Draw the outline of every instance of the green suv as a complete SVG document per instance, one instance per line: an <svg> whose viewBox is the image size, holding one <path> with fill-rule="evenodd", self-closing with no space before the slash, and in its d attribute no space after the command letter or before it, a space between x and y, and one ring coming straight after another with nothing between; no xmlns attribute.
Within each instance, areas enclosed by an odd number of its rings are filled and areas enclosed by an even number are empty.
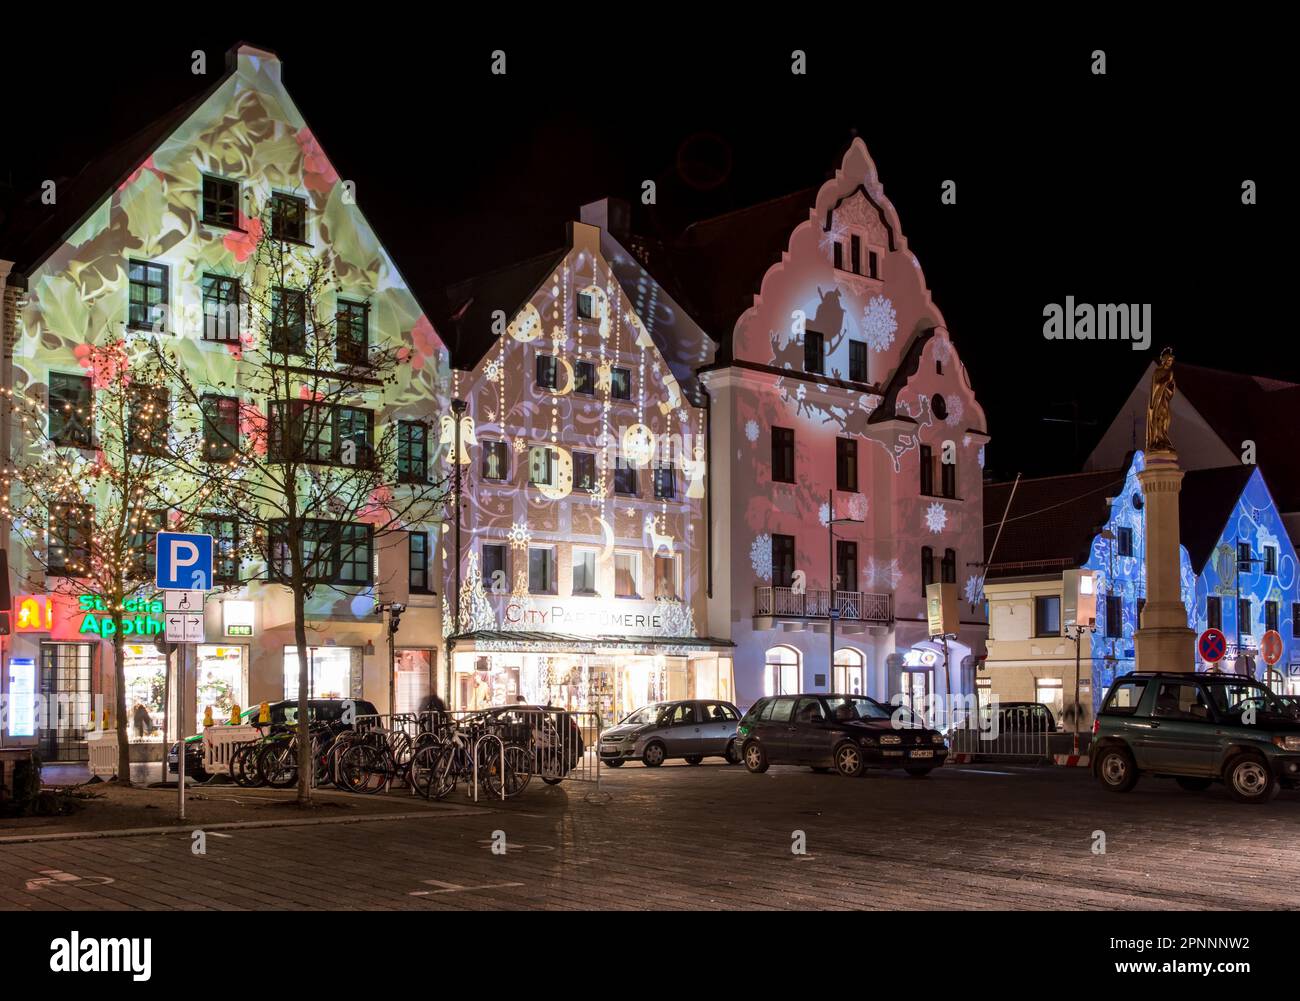
<svg viewBox="0 0 1300 1001"><path fill-rule="evenodd" d="M1240 803L1264 803L1274 798L1282 784L1291 789L1300 786L1300 713L1290 701L1275 696L1266 686L1243 676L1193 672L1140 672L1124 675L1113 682L1094 724L1089 756L1093 772L1104 788L1118 793L1132 790L1141 774L1174 778L1183 789L1200 792L1219 779Z"/></svg>

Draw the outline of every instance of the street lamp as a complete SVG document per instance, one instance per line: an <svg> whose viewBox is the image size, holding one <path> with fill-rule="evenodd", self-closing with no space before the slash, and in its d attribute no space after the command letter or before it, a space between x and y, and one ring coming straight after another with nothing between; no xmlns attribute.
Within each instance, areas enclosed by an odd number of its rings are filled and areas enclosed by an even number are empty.
<svg viewBox="0 0 1300 1001"><path fill-rule="evenodd" d="M455 509L454 534L455 557L454 580L454 613L453 633L459 631L460 615L461 571L461 464L459 459L461 447L461 422L468 405L465 400L453 399L451 405L454 417L454 441L452 458L454 471L454 505Z"/></svg>
<svg viewBox="0 0 1300 1001"><path fill-rule="evenodd" d="M834 689L835 626L838 615L836 591L836 569L834 547L835 538L834 525L842 523L862 523L862 519L848 518L836 518L833 511L834 491L828 491L828 564L830 589L829 594L829 631L830 659L828 673L829 689Z"/></svg>
<svg viewBox="0 0 1300 1001"><path fill-rule="evenodd" d="M1243 571L1249 573L1253 564L1263 563L1262 559L1253 557L1250 553L1250 542L1245 543L1247 555L1244 559L1241 554L1242 548L1242 543L1238 535L1236 543L1236 571L1234 575L1235 598L1236 602L1234 609L1236 645L1237 654L1234 663L1234 671L1238 674L1244 674L1242 661L1249 658L1242 652L1241 637L1241 611L1240 578ZM1250 676L1254 676L1253 664Z"/></svg>

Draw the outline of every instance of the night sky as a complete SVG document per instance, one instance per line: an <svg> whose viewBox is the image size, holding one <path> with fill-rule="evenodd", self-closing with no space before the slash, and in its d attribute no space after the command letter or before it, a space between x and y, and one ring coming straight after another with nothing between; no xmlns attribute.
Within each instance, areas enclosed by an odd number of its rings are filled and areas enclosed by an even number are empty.
<svg viewBox="0 0 1300 1001"><path fill-rule="evenodd" d="M999 478L1073 471L1159 348L1171 343L1179 360L1300 381L1294 317L1285 305L1294 257L1276 254L1295 212L1279 166L1285 64L1259 42L1161 37L1138 44L1107 30L1041 30L1039 39L989 41L947 25L962 48L936 42L916 27L896 32L846 12L844 22L756 38L694 23L671 38L575 19L545 36L391 20L390 34L341 20L327 37L264 29L49 39L51 27L16 30L0 65L10 118L0 149L0 206L66 173L212 82L190 74L190 52L202 47L215 74L227 48L241 38L279 53L286 86L420 298L458 279L560 246L579 205L610 194L635 200L644 178L657 181L658 203L645 225L667 236L695 220L823 182L853 134L863 136L989 418L989 470ZM1068 296L1091 303L1152 303L1152 351L1139 353L1126 343L1050 342L1043 337L1043 307ZM1249 177L1259 185L1259 205L1241 205L1241 182ZM488 73L494 47L509 54L506 78ZM790 74L790 51L808 52L808 76ZM1107 50L1107 76L1090 73L1092 49ZM957 181L957 205L939 204L944 179Z"/></svg>

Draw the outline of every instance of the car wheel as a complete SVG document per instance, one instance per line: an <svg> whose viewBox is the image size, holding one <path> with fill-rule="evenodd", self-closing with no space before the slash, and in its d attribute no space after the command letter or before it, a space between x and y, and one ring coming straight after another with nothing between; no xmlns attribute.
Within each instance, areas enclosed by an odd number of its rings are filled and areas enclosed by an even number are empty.
<svg viewBox="0 0 1300 1001"><path fill-rule="evenodd" d="M768 770L769 764L765 750L762 745L756 742L752 742L744 747L743 758L747 770L752 773L762 773Z"/></svg>
<svg viewBox="0 0 1300 1001"><path fill-rule="evenodd" d="M703 755L689 755L684 757L685 762L689 765L694 766L700 765L703 759Z"/></svg>
<svg viewBox="0 0 1300 1001"><path fill-rule="evenodd" d="M1102 751L1097 762L1096 773L1103 786L1109 791L1121 793L1128 792L1136 785L1138 774L1134 761L1128 751L1122 748L1112 747Z"/></svg>
<svg viewBox="0 0 1300 1001"><path fill-rule="evenodd" d="M543 777L542 779L545 784L552 785L556 785L560 783L563 779L562 778L548 777Z"/></svg>
<svg viewBox="0 0 1300 1001"><path fill-rule="evenodd" d="M1196 792L1203 791L1209 788L1212 783L1212 779L1207 778L1179 776L1174 779L1183 790Z"/></svg>
<svg viewBox="0 0 1300 1001"><path fill-rule="evenodd" d="M602 764L608 767L616 768L621 767L625 762L621 759L607 759L609 760L602 759Z"/></svg>
<svg viewBox="0 0 1300 1001"><path fill-rule="evenodd" d="M1230 761L1224 771L1225 781L1232 796L1239 802L1250 804L1261 804L1272 800L1278 793L1279 783L1264 759L1257 754L1247 753L1238 756Z"/></svg>
<svg viewBox="0 0 1300 1001"><path fill-rule="evenodd" d="M657 767L661 766L666 758L666 747L660 742L657 741L649 743L644 750L642 760L643 764L647 767Z"/></svg>
<svg viewBox="0 0 1300 1001"><path fill-rule="evenodd" d="M923 778L929 775L933 768L930 767L908 767L904 769L907 775L914 778Z"/></svg>
<svg viewBox="0 0 1300 1001"><path fill-rule="evenodd" d="M846 741L837 747L834 753L835 769L842 775L848 777L857 777L862 773L864 766L864 760L860 748L850 741Z"/></svg>
<svg viewBox="0 0 1300 1001"><path fill-rule="evenodd" d="M730 765L740 764L742 759L736 748L735 739L728 743L724 756L726 761Z"/></svg>

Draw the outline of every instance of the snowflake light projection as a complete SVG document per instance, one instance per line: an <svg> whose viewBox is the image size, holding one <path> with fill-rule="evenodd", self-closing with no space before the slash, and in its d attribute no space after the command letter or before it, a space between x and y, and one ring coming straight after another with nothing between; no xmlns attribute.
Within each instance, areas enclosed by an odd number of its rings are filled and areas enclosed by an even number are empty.
<svg viewBox="0 0 1300 1001"><path fill-rule="evenodd" d="M760 430L757 421L750 419L745 426L745 435L748 441L752 444L756 443L758 439Z"/></svg>
<svg viewBox="0 0 1300 1001"><path fill-rule="evenodd" d="M864 310L861 325L862 333L871 349L878 352L886 350L894 341L894 335L897 328L896 312L889 299L882 296L873 296Z"/></svg>
<svg viewBox="0 0 1300 1001"><path fill-rule="evenodd" d="M927 508L925 514L925 523L928 530L934 534L938 534L946 530L948 513L941 503L933 502Z"/></svg>
<svg viewBox="0 0 1300 1001"><path fill-rule="evenodd" d="M531 533L526 523L517 522L512 524L508 537L511 547L515 549L523 549L527 548L531 540Z"/></svg>
<svg viewBox="0 0 1300 1001"><path fill-rule="evenodd" d="M951 342L943 338L936 336L933 340L933 353L936 360L944 364L948 363L951 357L952 351Z"/></svg>
<svg viewBox="0 0 1300 1001"><path fill-rule="evenodd" d="M822 503L819 508L818 516L820 524L824 527L828 525L830 520L830 512L828 503Z"/></svg>
<svg viewBox="0 0 1300 1001"><path fill-rule="evenodd" d="M982 444L978 451L977 457L979 468L983 469L985 465L985 448Z"/></svg>
<svg viewBox="0 0 1300 1001"><path fill-rule="evenodd" d="M762 533L756 537L750 548L750 554L751 564L757 577L765 581L771 581L773 574L773 569L771 545L771 536L767 533Z"/></svg>
<svg viewBox="0 0 1300 1001"><path fill-rule="evenodd" d="M484 372L484 378L490 382L496 382L500 375L501 367L499 361L493 358L486 366Z"/></svg>
<svg viewBox="0 0 1300 1001"><path fill-rule="evenodd" d="M902 579L903 575L897 558L891 560L887 563L882 562L878 563L874 557L869 557L863 571L863 575L867 586L887 586L892 589L897 588Z"/></svg>
<svg viewBox="0 0 1300 1001"><path fill-rule="evenodd" d="M944 421L950 426L957 426L960 422L964 413L964 405L959 397L953 396L946 398L947 406L947 416Z"/></svg>
<svg viewBox="0 0 1300 1001"><path fill-rule="evenodd" d="M972 606L976 606L982 602L984 597L983 579L977 575L971 575L965 583L963 591L967 603Z"/></svg>
<svg viewBox="0 0 1300 1001"><path fill-rule="evenodd" d="M865 521L868 513L868 499L864 496L860 494L855 494L850 499L848 506L848 513L850 518L860 521Z"/></svg>

